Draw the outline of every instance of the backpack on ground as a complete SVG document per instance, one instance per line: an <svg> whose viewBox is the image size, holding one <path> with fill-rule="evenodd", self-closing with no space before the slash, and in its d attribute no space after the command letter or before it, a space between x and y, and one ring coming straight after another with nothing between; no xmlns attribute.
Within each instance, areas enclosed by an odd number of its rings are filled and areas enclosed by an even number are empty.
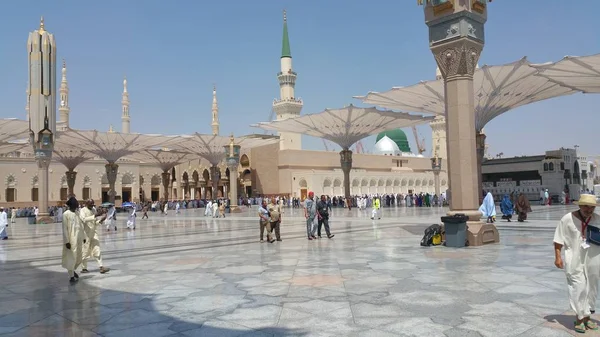
<svg viewBox="0 0 600 337"><path fill-rule="evenodd" d="M423 238L422 239L420 245L423 246L440 245L441 243L442 228L439 224L434 224L425 229Z"/></svg>

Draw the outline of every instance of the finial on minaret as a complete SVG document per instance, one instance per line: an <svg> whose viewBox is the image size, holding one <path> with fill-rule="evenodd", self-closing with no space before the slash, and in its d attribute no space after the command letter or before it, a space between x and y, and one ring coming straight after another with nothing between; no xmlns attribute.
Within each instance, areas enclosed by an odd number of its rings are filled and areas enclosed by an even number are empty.
<svg viewBox="0 0 600 337"><path fill-rule="evenodd" d="M114 129L112 123L109 127L108 133L109 132L110 133L114 133Z"/></svg>
<svg viewBox="0 0 600 337"><path fill-rule="evenodd" d="M124 87L123 92L126 93L127 93L127 81L126 76L124 76L123 85L123 89Z"/></svg>
<svg viewBox="0 0 600 337"><path fill-rule="evenodd" d="M285 9L283 11L283 19L285 23L287 20L287 13Z"/></svg>
<svg viewBox="0 0 600 337"><path fill-rule="evenodd" d="M40 21L40 26L39 31L45 31L44 17L42 15Z"/></svg>

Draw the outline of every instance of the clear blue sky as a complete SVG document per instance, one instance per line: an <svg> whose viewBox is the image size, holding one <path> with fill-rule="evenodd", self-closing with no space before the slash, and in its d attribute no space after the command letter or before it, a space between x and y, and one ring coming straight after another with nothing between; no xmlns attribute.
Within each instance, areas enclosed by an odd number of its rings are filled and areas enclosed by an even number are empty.
<svg viewBox="0 0 600 337"><path fill-rule="evenodd" d="M44 15L47 30L55 34L59 57L67 59L72 127L106 130L111 123L120 131L122 78L127 75L131 102L132 132L174 134L210 131L212 83L217 83L220 108L221 133L242 134L262 131L248 126L268 119L273 98L279 95L277 78L282 34L282 9L287 8L294 68L299 73L295 95L304 99L303 114L360 102L351 97L435 78L435 64L427 44L427 28L424 23L422 10L414 0L320 0L202 1L198 0L74 1L7 1L0 12L0 42L2 46L2 61L0 65L0 99L3 103L2 117L25 117L25 91L27 75L26 41L28 32L38 28L40 15ZM530 1L498 0L491 3L486 31L487 44L479 64L498 64L511 62L527 55L532 62L556 61L566 55L586 55L600 52L597 23L600 1ZM579 145L586 154L597 154L600 96L578 94L535 104L509 112L492 121L486 128L491 154L502 152L506 155L539 154L545 150ZM305 137L304 148L323 149L321 140ZM419 128L430 149L430 127L424 126ZM367 150L371 150L374 138L362 140ZM412 134L407 130L411 146L415 150Z"/></svg>

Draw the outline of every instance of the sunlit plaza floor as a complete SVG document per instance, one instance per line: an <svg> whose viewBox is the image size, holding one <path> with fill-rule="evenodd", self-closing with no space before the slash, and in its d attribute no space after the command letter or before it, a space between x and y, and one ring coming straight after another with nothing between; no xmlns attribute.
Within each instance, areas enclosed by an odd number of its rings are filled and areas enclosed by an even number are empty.
<svg viewBox="0 0 600 337"><path fill-rule="evenodd" d="M565 275L553 266L552 236L558 219L572 207L535 207L527 223L498 221L501 244L466 248L420 247L419 242L427 225L438 222L445 208L384 208L382 220L371 221L367 211L334 209L330 222L335 239L306 240L305 222L300 210L285 209L282 227L282 242L260 244L256 208L221 219L204 218L202 210L183 210L178 216L172 211L166 216L150 212L150 220L141 220L140 213L136 231L124 229L125 216L119 216L119 231L101 232L104 264L112 269L108 274L99 275L95 261L89 261L90 274L82 274L78 284L70 285L66 271L60 265L62 234L61 225L28 225L21 219L9 228L9 240L0 242L0 333L9 336L298 336L468 336L572 336L573 317L569 311Z"/></svg>

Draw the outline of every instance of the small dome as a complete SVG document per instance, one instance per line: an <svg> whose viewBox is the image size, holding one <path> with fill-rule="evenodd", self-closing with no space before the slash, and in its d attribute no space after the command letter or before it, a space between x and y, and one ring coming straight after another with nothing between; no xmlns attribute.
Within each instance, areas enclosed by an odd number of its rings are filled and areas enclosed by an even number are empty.
<svg viewBox="0 0 600 337"><path fill-rule="evenodd" d="M393 140L398 147L401 152L411 153L411 151L407 137L404 131L400 129L394 129L396 130L391 130L383 132L377 135L376 142L379 142L382 138L386 136Z"/></svg>
<svg viewBox="0 0 600 337"><path fill-rule="evenodd" d="M383 137L379 139L379 136L377 142L374 147L373 152L374 154L387 155L391 155L395 156L401 154L401 152L398 146L392 139L387 136L383 136Z"/></svg>

